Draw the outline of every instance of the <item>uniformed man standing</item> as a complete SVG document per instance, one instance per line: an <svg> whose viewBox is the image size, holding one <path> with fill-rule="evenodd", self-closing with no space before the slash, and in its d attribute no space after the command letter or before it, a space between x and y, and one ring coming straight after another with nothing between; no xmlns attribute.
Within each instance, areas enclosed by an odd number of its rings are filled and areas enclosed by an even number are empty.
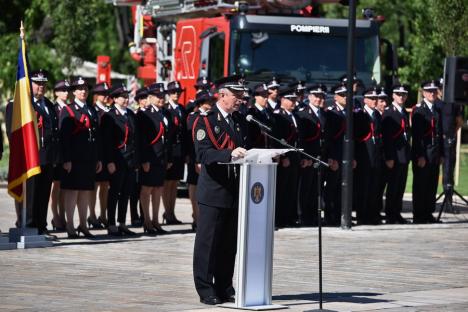
<svg viewBox="0 0 468 312"><path fill-rule="evenodd" d="M341 213L341 166L343 155L343 144L346 127L346 118L345 114L346 102L346 85L340 84L333 88L334 97L335 103L327 109L325 115L326 119L325 132L325 156L329 165L329 169L326 175L326 184L324 192L325 210L325 221L328 226L336 226L340 225Z"/></svg>
<svg viewBox="0 0 468 312"><path fill-rule="evenodd" d="M409 118L405 108L405 104L408 94L408 87L398 84L393 86L392 96L393 100L392 104L385 110L382 121L382 128L383 142L387 184L385 208L386 218L386 223L391 224L398 223L403 224L407 222L401 215L404 193L407 179L408 167L411 157L410 137L409 128Z"/></svg>
<svg viewBox="0 0 468 312"><path fill-rule="evenodd" d="M324 85L315 85L307 88L308 100L308 106L300 108L297 114L299 125L299 148L301 148L310 155L319 159L323 159L325 121L325 114L322 108L324 104L327 90ZM300 162L300 179L299 198L300 216L301 224L307 226L313 226L317 225L317 214L318 204L317 200L318 192L317 169L312 168L313 160L306 158L302 158Z"/></svg>
<svg viewBox="0 0 468 312"><path fill-rule="evenodd" d="M210 305L234 301L234 289L232 285L236 250L238 198L239 186L239 167L234 165L225 165L221 164L245 156L247 136L243 118L234 113L239 109L244 91L244 86L236 81L231 81L229 77L217 83L218 88L219 100L207 114L202 115L195 128L195 148L197 159L201 164L201 170L198 182L197 194L200 212L195 241L193 265L195 286L201 302Z"/></svg>
<svg viewBox="0 0 468 312"><path fill-rule="evenodd" d="M59 137L58 126L58 118L52 102L45 97L46 85L48 80L47 73L43 70L38 70L31 73L32 88L33 96L33 107L36 112L39 140L39 153L41 168L41 173L28 180L28 191L31 189L33 193L32 201L27 201L28 210L32 212L32 222L29 226L37 227L40 234L48 234L47 227L47 216L49 199L53 177L53 167L57 159Z"/></svg>
<svg viewBox="0 0 468 312"><path fill-rule="evenodd" d="M259 84L254 87L254 94L255 102L253 106L248 110L247 114L252 116L256 119L268 126L273 128L274 122L274 118L273 111L268 108L268 98L269 92L267 88L266 84ZM252 147L257 148L271 148L272 146L271 139L264 135L260 128L257 124L253 123L248 123L248 132L251 139Z"/></svg>
<svg viewBox="0 0 468 312"><path fill-rule="evenodd" d="M162 195L165 210L163 218L167 224L181 224L182 222L176 218L175 211L175 206L177 195L177 187L179 182L184 176L184 171L187 153L186 148L186 115L185 110L182 105L178 103L179 98L183 90L178 81L174 81L167 84L168 103L166 107L167 117L169 121L169 133L167 134L168 144L168 155L170 155L172 164L167 170L164 183L164 191Z"/></svg>
<svg viewBox="0 0 468 312"><path fill-rule="evenodd" d="M269 92L268 99L268 103L269 105L268 107L272 112L280 107L280 104L278 100L278 92L280 85L276 78L274 76L267 84L268 94Z"/></svg>
<svg viewBox="0 0 468 312"><path fill-rule="evenodd" d="M355 123L355 157L357 165L354 176L354 200L358 224L370 224L374 225L380 223L380 214L378 202L378 198L382 166L382 159L383 157L380 130L381 118L380 114L376 109L378 98L378 91L377 87L371 87L364 91L364 104L363 108L358 110L354 113Z"/></svg>
<svg viewBox="0 0 468 312"><path fill-rule="evenodd" d="M107 208L109 225L108 230L109 235L118 236L122 234L131 235L136 234L129 230L126 224L126 215L130 193L134 188L136 170L138 162L137 155L137 148L136 144L137 132L135 117L134 113L128 108L128 91L124 85L113 90L110 95L114 100L114 108L103 115L101 124L103 137L103 157L109 176L110 186L108 196L108 206ZM116 228L115 213L118 204L118 218L119 226Z"/></svg>
<svg viewBox="0 0 468 312"><path fill-rule="evenodd" d="M439 170L442 154L442 131L440 111L435 107L435 103L437 96L438 88L435 81L427 81L422 84L423 100L413 108L412 117L413 141L412 140L413 180L413 223L432 223L436 221L432 214L435 210L437 186L438 184Z"/></svg>
<svg viewBox="0 0 468 312"><path fill-rule="evenodd" d="M277 172L275 223L277 227L292 226L297 225L298 218L297 205L297 192L299 168L300 157L298 153L292 151L280 156ZM297 96L295 88L287 88L279 91L281 107L274 111L275 122L274 129L274 134L276 138L284 140L290 145L297 147L298 143L298 120L294 112ZM275 142L274 145L278 148L283 148L285 147Z"/></svg>

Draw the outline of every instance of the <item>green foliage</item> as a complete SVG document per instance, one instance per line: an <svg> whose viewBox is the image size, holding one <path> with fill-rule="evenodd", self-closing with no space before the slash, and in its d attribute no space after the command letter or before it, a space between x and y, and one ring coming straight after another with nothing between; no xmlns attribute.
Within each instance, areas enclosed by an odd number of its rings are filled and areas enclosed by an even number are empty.
<svg viewBox="0 0 468 312"><path fill-rule="evenodd" d="M468 15L467 8L468 4L466 0L405 0L399 1L377 0L361 0L358 5L357 12L357 18L361 18L362 8L373 8L377 15L385 15L385 21L380 28L382 37L388 39L398 47L399 63L399 77L401 82L410 84L414 92L417 90L421 81L442 76L444 57L451 55L457 55L464 56L468 55ZM343 18L348 18L348 7L334 4L323 5L323 9L326 13L324 17Z"/></svg>
<svg viewBox="0 0 468 312"><path fill-rule="evenodd" d="M83 60L95 62L98 55L107 55L111 57L113 70L125 73L134 73L136 65L131 59L127 49L124 49L119 41L113 5L107 3L103 0L78 1L74 0L28 0L13 0L6 3L6 10L2 10L2 17L0 23L0 46L9 48L0 50L0 89L0 100L3 104L6 97L11 96L15 83L20 20L24 20L30 67L48 69L51 74L51 86L56 80L65 78L62 72L63 68L72 69L78 64L72 64L72 58L77 57Z"/></svg>

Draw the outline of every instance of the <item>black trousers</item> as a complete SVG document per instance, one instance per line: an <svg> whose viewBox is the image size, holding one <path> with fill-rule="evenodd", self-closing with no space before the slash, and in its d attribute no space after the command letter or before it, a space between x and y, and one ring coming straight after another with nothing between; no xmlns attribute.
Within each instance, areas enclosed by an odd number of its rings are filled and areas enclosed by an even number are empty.
<svg viewBox="0 0 468 312"><path fill-rule="evenodd" d="M387 187L386 194L385 212L387 221L395 221L400 215L402 211L403 201L403 197L405 190L407 178L408 170L408 164L403 164L395 162L394 167L391 169L387 167L386 170Z"/></svg>
<svg viewBox="0 0 468 312"><path fill-rule="evenodd" d="M122 163L116 163L116 170L113 174L109 175L109 179L110 187L108 193L108 217L109 225L116 225L115 216L117 206L118 204L118 222L125 224L126 218L127 208L131 192L134 186L135 180L135 170L127 165Z"/></svg>
<svg viewBox="0 0 468 312"><path fill-rule="evenodd" d="M198 294L202 298L210 296L217 296L223 298L234 295L234 289L232 285L232 281L234 272L237 238L237 205L232 208L220 208L209 206L199 203L199 216L197 222L197 226L194 249L193 264L193 270L195 286Z"/></svg>
<svg viewBox="0 0 468 312"><path fill-rule="evenodd" d="M379 202L380 184L380 180L382 173L381 167L379 166L371 167L368 162L363 161L359 163L359 161L354 173L354 185L353 192L354 204L358 221L364 223L374 223L380 220L379 210L380 208Z"/></svg>
<svg viewBox="0 0 468 312"><path fill-rule="evenodd" d="M41 165L41 173L32 177L32 178L28 180L27 187L27 219L31 219L27 224L31 227L37 227L40 232L47 228L47 219L48 207L52 183L53 177L53 164L48 164L46 165ZM32 215L32 219L28 217Z"/></svg>
<svg viewBox="0 0 468 312"><path fill-rule="evenodd" d="M278 226L283 226L294 225L298 219L297 206L297 194L299 178L298 179L299 167L298 162L290 159L290 165L286 167L281 166L281 161L278 165L277 170L276 197L275 224Z"/></svg>
<svg viewBox="0 0 468 312"><path fill-rule="evenodd" d="M318 206L318 200L317 169L315 169L311 166L304 168L300 168L300 184L298 197L301 216L301 223L306 226L315 225L317 224L318 212L317 210Z"/></svg>
<svg viewBox="0 0 468 312"><path fill-rule="evenodd" d="M435 211L437 190L439 174L439 164L432 164L428 163L422 168L418 167L413 161L413 219L417 221L427 221L432 217L432 213Z"/></svg>
<svg viewBox="0 0 468 312"><path fill-rule="evenodd" d="M326 175L326 184L324 192L325 208L325 221L327 225L335 226L340 225L341 221L341 188L342 174L342 170L341 165L336 172L329 169L327 170Z"/></svg>

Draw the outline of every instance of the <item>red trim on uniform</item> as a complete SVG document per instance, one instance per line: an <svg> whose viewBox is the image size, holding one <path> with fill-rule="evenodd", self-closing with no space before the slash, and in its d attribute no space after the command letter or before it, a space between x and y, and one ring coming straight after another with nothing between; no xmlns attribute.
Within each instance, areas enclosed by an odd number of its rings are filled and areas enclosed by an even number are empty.
<svg viewBox="0 0 468 312"><path fill-rule="evenodd" d="M335 136L333 137L335 140L339 138L345 131L345 123L343 120L342 125L342 126Z"/></svg>
<svg viewBox="0 0 468 312"><path fill-rule="evenodd" d="M320 129L321 131L321 126L320 122L317 122L316 131L315 135L304 139L307 142L311 142L317 140L319 137L321 132Z"/></svg>
<svg viewBox="0 0 468 312"><path fill-rule="evenodd" d="M72 135L74 135L84 130L90 129L91 125L91 123L90 119L87 115L82 113L82 115L78 121L76 118L76 116L72 109L68 106L64 106L64 107L67 111L69 113L70 117L74 119L75 124L75 128L72 133Z"/></svg>
<svg viewBox="0 0 468 312"><path fill-rule="evenodd" d="M129 129L127 121L125 124L125 131L124 140L119 146L118 144L117 148L120 149L127 145L126 144L128 140L128 137Z"/></svg>
<svg viewBox="0 0 468 312"><path fill-rule="evenodd" d="M392 139L395 139L402 134L405 130L405 119L403 118L401 118L400 128L397 132L396 134L392 135Z"/></svg>
<svg viewBox="0 0 468 312"><path fill-rule="evenodd" d="M197 116L194 121L193 125L192 126L192 140L194 143L195 137L195 133L194 131L196 127L196 123L197 124L200 117L201 116Z"/></svg>
<svg viewBox="0 0 468 312"><path fill-rule="evenodd" d="M158 133L155 138L151 141L149 145L153 145L154 144L160 139L164 132L164 127L162 122L160 122L160 128Z"/></svg>
<svg viewBox="0 0 468 312"><path fill-rule="evenodd" d="M370 138L374 136L374 122L371 122L370 125L370 129L367 135L364 136L358 139L358 141L362 143L363 142L367 142Z"/></svg>
<svg viewBox="0 0 468 312"><path fill-rule="evenodd" d="M216 139L212 131L211 126L209 122L207 117L203 117L209 138L212 143L215 147L218 150L226 148L233 149L235 145L234 144L229 135L225 132L216 140ZM218 140L222 137L222 135L225 135L225 138L222 144L218 144Z"/></svg>

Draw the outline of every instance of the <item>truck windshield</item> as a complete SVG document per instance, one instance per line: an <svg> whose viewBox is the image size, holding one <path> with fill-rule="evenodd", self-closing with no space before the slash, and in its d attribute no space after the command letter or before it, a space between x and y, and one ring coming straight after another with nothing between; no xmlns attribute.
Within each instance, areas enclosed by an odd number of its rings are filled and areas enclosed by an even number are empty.
<svg viewBox="0 0 468 312"><path fill-rule="evenodd" d="M233 38L236 43L234 49L234 58L231 64L231 72L242 72L248 75L258 76L259 79L272 75L293 77L299 80L308 82L334 84L340 76L346 73L346 60L347 38L335 36L316 36L308 34L293 34L257 32L235 32ZM374 78L379 84L381 79L379 49L379 41L377 35L357 38L356 42L355 59L356 74L367 86Z"/></svg>

